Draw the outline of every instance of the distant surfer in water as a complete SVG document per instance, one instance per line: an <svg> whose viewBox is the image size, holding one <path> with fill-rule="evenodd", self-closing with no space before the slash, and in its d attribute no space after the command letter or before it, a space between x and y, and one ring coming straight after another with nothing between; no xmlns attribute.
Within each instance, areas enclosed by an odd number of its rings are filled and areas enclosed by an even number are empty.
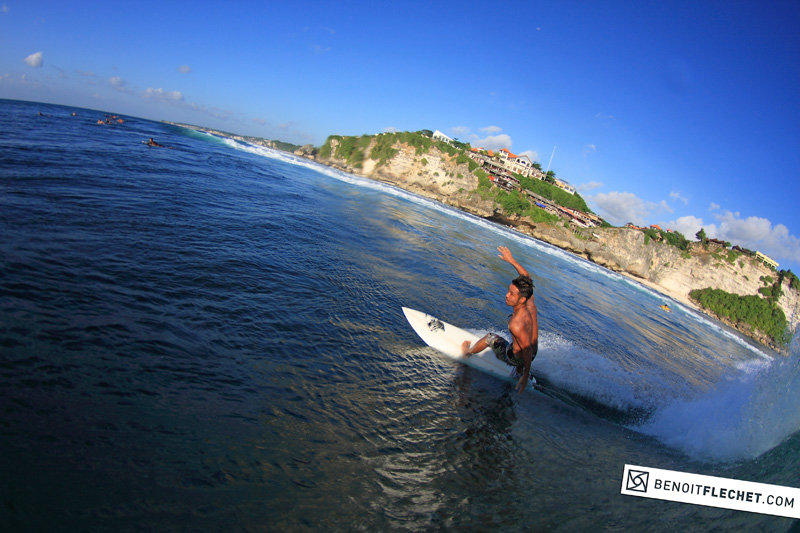
<svg viewBox="0 0 800 533"><path fill-rule="evenodd" d="M489 333L473 345L467 340L462 345L462 353L468 357L485 349L490 346L498 359L516 368L520 378L516 388L520 394L524 391L530 376L530 370L532 362L538 351L538 318L533 293L534 286L528 271L516 261L508 248L499 246L500 258L514 266L519 276L513 280L509 286L506 296L506 304L514 309L508 325L513 341L510 347L506 340L495 334Z"/></svg>
<svg viewBox="0 0 800 533"><path fill-rule="evenodd" d="M153 140L153 138L150 138L145 144L152 147L162 147L164 146L160 144Z"/></svg>

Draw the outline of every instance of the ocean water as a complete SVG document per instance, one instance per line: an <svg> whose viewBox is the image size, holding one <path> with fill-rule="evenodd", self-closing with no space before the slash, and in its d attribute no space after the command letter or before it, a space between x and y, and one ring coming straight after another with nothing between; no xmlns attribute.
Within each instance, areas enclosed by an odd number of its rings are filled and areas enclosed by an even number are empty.
<svg viewBox="0 0 800 533"><path fill-rule="evenodd" d="M5 531L185 531L518 531L647 530L785 531L797 527L791 519L620 495L622 472L626 463L800 488L800 349L796 340L788 357L776 355L710 319L622 277L502 227L383 184L345 174L290 155L126 115L122 124L98 125L105 112L0 99L0 526ZM508 246L534 276L540 321L540 351L532 367L544 390L517 395L510 384L443 358L422 343L406 323L400 306L416 308L472 330L504 332L509 312L502 297L514 270L496 256L498 245ZM165 148L151 148L142 143L152 136ZM657 307L666 301L674 311L666 314Z"/></svg>

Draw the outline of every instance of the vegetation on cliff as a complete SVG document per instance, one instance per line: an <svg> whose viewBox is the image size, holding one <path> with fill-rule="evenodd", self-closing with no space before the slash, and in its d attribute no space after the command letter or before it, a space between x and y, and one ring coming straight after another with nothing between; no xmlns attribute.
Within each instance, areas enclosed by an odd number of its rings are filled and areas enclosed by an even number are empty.
<svg viewBox="0 0 800 533"><path fill-rule="evenodd" d="M783 281L784 279L788 280L789 287L795 290L800 290L800 279L790 270L782 270L778 273L779 277L779 280Z"/></svg>
<svg viewBox="0 0 800 533"><path fill-rule="evenodd" d="M777 346L785 346L792 340L785 314L777 305L777 297L762 298L757 295L738 296L718 289L706 288L691 291L689 295L704 308L710 311L722 319L726 319L740 330L744 324L768 337Z"/></svg>
<svg viewBox="0 0 800 533"><path fill-rule="evenodd" d="M657 241L662 241L679 249L686 252L689 248L690 242L684 235L679 232L675 231L670 232L659 229L651 228L646 228L642 230L645 235L645 244L648 244L650 240Z"/></svg>
<svg viewBox="0 0 800 533"><path fill-rule="evenodd" d="M432 148L436 148L442 155L446 154L455 165L466 165L469 173L473 174L478 180L478 187L472 191L484 200L493 200L506 214L524 217L528 217L534 222L560 223L559 217L537 207L523 191L528 190L566 208L587 212L591 212L584 199L577 193L571 194L548 182L515 174L520 183L522 191L513 192L494 187L488 176L467 153L470 149L470 145L465 143L450 144L432 139L429 131L424 130L419 132L386 133L378 135L349 136L331 135L317 152L318 157L323 160L333 158L344 161L353 168L360 169L367 158L377 162L378 166L384 165L398 154L398 145L405 145L415 149L415 156L423 156L430 153ZM428 161L423 159L423 165Z"/></svg>
<svg viewBox="0 0 800 533"><path fill-rule="evenodd" d="M439 151L452 157L459 156L465 149L469 149L469 145L458 143L463 147L455 147L443 142L436 141L420 132L400 132L375 135L349 136L331 135L318 151L318 157L322 159L328 159L332 157L345 161L355 168L362 168L369 147L374 139L375 143L369 153L369 158L375 161L381 166L398 154L398 150L394 147L396 143L408 145L416 149L416 155L428 154L434 145ZM460 156L458 163L464 162ZM463 159L470 160L464 154Z"/></svg>
<svg viewBox="0 0 800 533"><path fill-rule="evenodd" d="M528 190L569 209L592 213L591 209L587 205L585 201L577 192L571 194L556 186L551 184L546 181L514 174L520 181L521 188Z"/></svg>
<svg viewBox="0 0 800 533"><path fill-rule="evenodd" d="M302 146L278 140L272 140L272 146L273 148L287 152L293 153L298 149L302 148Z"/></svg>
<svg viewBox="0 0 800 533"><path fill-rule="evenodd" d="M525 195L520 192L511 192L493 186L488 176L479 168L473 173L478 176L479 180L478 186L475 192L480 195L483 199L491 199L499 205L506 214L524 217L529 217L532 222L544 222L556 224L560 221L559 217L535 206L530 201ZM547 185L555 189L557 187Z"/></svg>
<svg viewBox="0 0 800 533"><path fill-rule="evenodd" d="M705 308L720 317L728 320L740 329L743 324L753 329L757 330L770 339L773 344L780 347L786 346L791 340L792 334L784 312L777 304L783 294L783 280L788 277L790 288L797 278L791 271L781 271L776 280L769 275L760 277L760 281L763 286L757 291L760 295L751 295L741 296L710 288L694 290L690 292L690 297Z"/></svg>

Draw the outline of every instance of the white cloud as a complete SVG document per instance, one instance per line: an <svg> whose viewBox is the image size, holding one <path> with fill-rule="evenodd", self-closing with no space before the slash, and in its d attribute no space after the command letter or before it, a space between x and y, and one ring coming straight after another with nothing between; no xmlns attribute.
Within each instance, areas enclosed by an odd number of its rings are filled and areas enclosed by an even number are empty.
<svg viewBox="0 0 800 533"><path fill-rule="evenodd" d="M395 133L399 130L396 127L392 126L388 126L388 127L383 128L382 132L385 133Z"/></svg>
<svg viewBox="0 0 800 533"><path fill-rule="evenodd" d="M489 150L494 150L496 151L505 148L510 150L512 143L510 136L506 134L494 135L490 135L482 139L478 139L474 142L470 143L474 146L481 146Z"/></svg>
<svg viewBox="0 0 800 533"><path fill-rule="evenodd" d="M168 103L177 103L184 102L184 96L178 91L166 91L162 88L155 89L153 88L148 88L142 93L142 97L146 99Z"/></svg>
<svg viewBox="0 0 800 533"><path fill-rule="evenodd" d="M24 60L30 67L34 68L38 68L42 67L43 63L43 52L37 52L26 57Z"/></svg>
<svg viewBox="0 0 800 533"><path fill-rule="evenodd" d="M502 128L495 126L490 126L483 128L479 128L479 131L486 133L488 135L496 134L501 132Z"/></svg>
<svg viewBox="0 0 800 533"><path fill-rule="evenodd" d="M624 192L608 192L586 197L598 207L597 212L600 216L615 225L622 225L628 222L632 222L638 225L648 225L652 223L650 219L659 213L664 212L672 213L673 209L664 201L656 203L643 200L632 193Z"/></svg>
<svg viewBox="0 0 800 533"><path fill-rule="evenodd" d="M596 146L593 144L586 144L588 145L584 145L582 151L584 159L585 158L590 154L596 152Z"/></svg>
<svg viewBox="0 0 800 533"><path fill-rule="evenodd" d="M700 229L704 227L702 219L690 215L681 217L674 221L667 223L667 227L684 235L687 239L694 240L696 233L700 231Z"/></svg>
<svg viewBox="0 0 800 533"><path fill-rule="evenodd" d="M703 219L692 216L686 216L669 223L671 228L681 232L689 239L695 239L696 234L702 227L709 238L714 238L726 241L749 249L761 251L777 260L788 260L796 263L800 261L800 238L790 234L788 228L782 224L773 225L768 219L752 216L743 219L739 212L726 211L715 215L716 223L704 223Z"/></svg>
<svg viewBox="0 0 800 533"><path fill-rule="evenodd" d="M133 94L136 92L131 88L129 87L127 82L118 76L113 76L108 79L108 83L116 90L126 94Z"/></svg>
<svg viewBox="0 0 800 533"><path fill-rule="evenodd" d="M270 123L264 119L256 117L252 118L252 121L262 126L266 126Z"/></svg>
<svg viewBox="0 0 800 533"><path fill-rule="evenodd" d="M177 70L181 73L186 74L191 73L192 70L191 69L188 65L183 65L177 68Z"/></svg>
<svg viewBox="0 0 800 533"><path fill-rule="evenodd" d="M536 162L539 160L539 156L537 152L530 150L526 150L517 155L523 156L521 155L527 155L530 159L532 162Z"/></svg>
<svg viewBox="0 0 800 533"><path fill-rule="evenodd" d="M2 11L2 13L7 13L9 12L9 8L8 7L4 2L1 7L0 5L0 11Z"/></svg>
<svg viewBox="0 0 800 533"><path fill-rule="evenodd" d="M470 128L465 126L458 126L451 128L451 132L456 136L460 136L462 137L468 135L470 132Z"/></svg>
<svg viewBox="0 0 800 533"><path fill-rule="evenodd" d="M598 206L598 214L603 218L615 225L623 225L628 222L632 222L638 225L645 225L652 209L647 206L647 203L642 200L632 193L620 192L611 192L609 193L599 193L591 197L592 202Z"/></svg>
<svg viewBox="0 0 800 533"><path fill-rule="evenodd" d="M600 112L598 112L595 116L596 119L605 120L616 120L615 116L613 115Z"/></svg>
<svg viewBox="0 0 800 533"><path fill-rule="evenodd" d="M3 73L5 74L0 75L0 80L9 84L13 86L21 86L32 85L38 87L38 83L28 81L25 74L21 74L20 76L13 76L7 73Z"/></svg>
<svg viewBox="0 0 800 533"><path fill-rule="evenodd" d="M787 258L793 261L800 261L800 238L790 235L788 229L782 224L773 225L768 219L753 216L742 219L739 212L726 211L722 214L714 215L718 223L716 230L717 238L734 243L739 243L744 247L763 251L769 255L773 255L777 257Z"/></svg>
<svg viewBox="0 0 800 533"><path fill-rule="evenodd" d="M715 211L720 209L721 207L720 205L713 202L712 202L709 207L709 211Z"/></svg>
<svg viewBox="0 0 800 533"><path fill-rule="evenodd" d="M315 54L323 54L329 52L330 52L331 48L329 47L323 47L322 45L314 44L311 47Z"/></svg>
<svg viewBox="0 0 800 533"><path fill-rule="evenodd" d="M688 205L689 201L688 198L683 197L680 193L676 191L673 191L669 193L669 197L674 200L682 202L684 205Z"/></svg>
<svg viewBox="0 0 800 533"><path fill-rule="evenodd" d="M669 213L673 213L674 209L664 200L663 200L657 204L658 208Z"/></svg>
<svg viewBox="0 0 800 533"><path fill-rule="evenodd" d="M587 183L575 186L576 190L582 193L588 192L593 190L604 186L603 182L591 181Z"/></svg>

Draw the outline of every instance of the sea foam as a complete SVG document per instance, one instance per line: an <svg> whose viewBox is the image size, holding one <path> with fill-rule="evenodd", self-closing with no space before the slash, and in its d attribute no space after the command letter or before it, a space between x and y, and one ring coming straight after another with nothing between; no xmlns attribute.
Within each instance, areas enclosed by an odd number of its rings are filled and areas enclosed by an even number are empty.
<svg viewBox="0 0 800 533"><path fill-rule="evenodd" d="M756 458L771 450L800 429L800 361L800 350L796 340L790 358L775 359L770 363L760 360L737 365L727 377L706 393L690 400L676 399L668 402L651 416L647 422L631 429L655 437L665 444L698 459L727 462Z"/></svg>

